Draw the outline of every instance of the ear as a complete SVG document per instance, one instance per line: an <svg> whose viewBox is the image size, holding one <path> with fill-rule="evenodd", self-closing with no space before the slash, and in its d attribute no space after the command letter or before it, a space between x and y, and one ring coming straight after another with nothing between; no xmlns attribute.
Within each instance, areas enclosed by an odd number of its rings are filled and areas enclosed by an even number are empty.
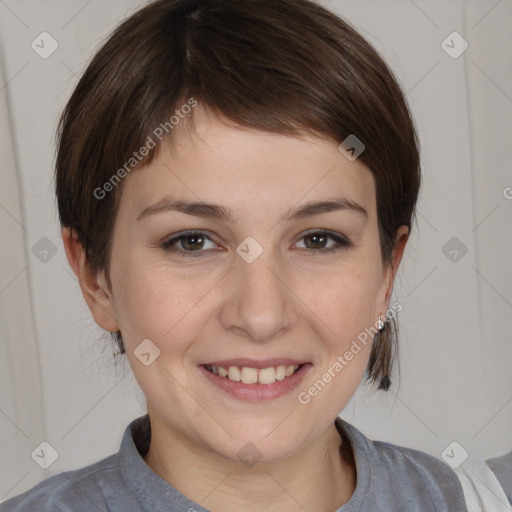
<svg viewBox="0 0 512 512"><path fill-rule="evenodd" d="M69 263L79 283L82 293L95 321L99 326L108 331L114 332L119 330L119 324L117 323L114 304L112 295L107 286L103 275L93 270L86 256L85 251L80 242L75 232L67 227L62 229L61 233L66 254Z"/></svg>
<svg viewBox="0 0 512 512"><path fill-rule="evenodd" d="M390 264L385 267L383 271L382 283L380 288L376 305L377 309L375 317L377 318L380 313L385 318L389 308L389 303L391 296L395 277L404 252L405 247L409 237L409 230L407 226L404 225L399 227L395 240L395 245Z"/></svg>

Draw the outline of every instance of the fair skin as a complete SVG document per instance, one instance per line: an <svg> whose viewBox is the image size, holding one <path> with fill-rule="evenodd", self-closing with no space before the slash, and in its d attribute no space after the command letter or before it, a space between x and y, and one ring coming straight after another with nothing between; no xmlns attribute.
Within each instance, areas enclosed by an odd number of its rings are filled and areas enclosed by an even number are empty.
<svg viewBox="0 0 512 512"><path fill-rule="evenodd" d="M296 397L324 374L365 328L374 327L379 314L387 313L394 279L408 236L407 226L399 229L392 265L382 266L378 232L375 185L372 173L360 160L350 161L340 153L335 142L311 136L299 138L247 130L226 123L198 108L194 114L195 134L177 128L171 146L164 146L152 163L127 175L113 233L110 272L112 291L107 286L104 273L93 273L76 238L66 227L62 233L67 255L95 321L107 331L121 331L131 368L145 395L152 426L152 440L145 462L160 476L197 503L213 511L293 511L330 512L346 503L356 488L356 474L349 447L336 430L333 421L352 396L366 369L371 347L369 342L308 404L301 404ZM277 396L246 399L211 383L216 377L203 366L211 362L241 358L255 361L288 359L304 363L298 384ZM170 200L214 203L230 210L232 217L223 219L168 209L136 218L166 196ZM294 218L284 216L308 203L334 200L346 198L366 209L366 215L350 208L325 211ZM264 251L250 264L235 251L248 235L257 241ZM133 352L146 338L161 350L159 357L146 367ZM258 462L250 467L243 464L237 454L248 442L256 447ZM198 231L211 239L187 237L166 249L161 244L186 230ZM321 233L327 231L351 242L346 248Z"/></svg>

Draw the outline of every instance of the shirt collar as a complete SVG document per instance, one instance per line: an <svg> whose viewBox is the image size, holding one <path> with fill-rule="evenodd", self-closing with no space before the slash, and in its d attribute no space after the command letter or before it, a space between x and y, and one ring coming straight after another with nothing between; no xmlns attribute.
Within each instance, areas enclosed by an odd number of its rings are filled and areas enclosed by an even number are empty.
<svg viewBox="0 0 512 512"><path fill-rule="evenodd" d="M125 431L118 456L119 468L123 482L135 496L144 511L151 512L167 512L171 510L178 512L188 512L192 510L199 512L209 512L207 508L202 507L185 496L155 473L147 464L143 458L149 446L151 432L149 416L145 415L135 420L129 424ZM371 454L374 448L370 440L350 424L338 417L334 422L344 442L350 442L356 466L357 476L356 490L348 502L336 512L354 512L359 510L364 498L370 490L371 474L372 469Z"/></svg>
<svg viewBox="0 0 512 512"><path fill-rule="evenodd" d="M148 440L141 438L142 433L150 434L150 427L149 416L146 415L135 420L127 427L123 436L119 453L119 466L122 480L135 496L144 511L149 512L167 512L171 510L178 512L188 512L192 510L199 512L208 512L208 509L202 507L189 499L155 473L144 460L137 446L141 447L143 454L145 446L147 452Z"/></svg>

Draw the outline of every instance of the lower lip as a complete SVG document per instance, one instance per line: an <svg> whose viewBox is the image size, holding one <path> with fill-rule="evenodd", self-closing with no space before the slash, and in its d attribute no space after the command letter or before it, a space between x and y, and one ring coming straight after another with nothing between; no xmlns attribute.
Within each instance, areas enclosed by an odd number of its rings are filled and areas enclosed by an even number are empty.
<svg viewBox="0 0 512 512"><path fill-rule="evenodd" d="M246 384L229 380L227 377L219 377L208 370L203 366L199 366L200 371L209 381L220 389L238 399L251 402L259 402L278 398L298 387L312 366L309 362L301 366L294 374L280 381L269 384L253 383L255 384Z"/></svg>

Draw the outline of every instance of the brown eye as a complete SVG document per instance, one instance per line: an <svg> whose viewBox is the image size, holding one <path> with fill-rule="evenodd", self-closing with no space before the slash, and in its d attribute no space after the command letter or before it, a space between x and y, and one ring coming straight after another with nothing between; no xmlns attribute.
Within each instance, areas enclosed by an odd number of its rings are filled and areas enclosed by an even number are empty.
<svg viewBox="0 0 512 512"><path fill-rule="evenodd" d="M352 243L347 239L339 235L333 233L322 231L314 231L309 233L308 233L301 238L304 242L304 247L298 247L317 253L326 253L331 251L342 250L340 249L351 247Z"/></svg>
<svg viewBox="0 0 512 512"><path fill-rule="evenodd" d="M202 234L192 234L194 235L189 235L181 238L180 242L181 242L183 249L188 250L194 250L201 249L204 244L205 238Z"/></svg>
<svg viewBox="0 0 512 512"><path fill-rule="evenodd" d="M314 249L325 248L325 246L328 241L329 237L324 234L320 233L321 234L314 234L308 235L304 237L306 247L310 249Z"/></svg>
<svg viewBox="0 0 512 512"><path fill-rule="evenodd" d="M162 243L162 247L165 251L185 256L202 256L214 249L218 248L217 246L208 235L202 232L189 231L177 235ZM207 242L211 244L211 247L206 246Z"/></svg>

